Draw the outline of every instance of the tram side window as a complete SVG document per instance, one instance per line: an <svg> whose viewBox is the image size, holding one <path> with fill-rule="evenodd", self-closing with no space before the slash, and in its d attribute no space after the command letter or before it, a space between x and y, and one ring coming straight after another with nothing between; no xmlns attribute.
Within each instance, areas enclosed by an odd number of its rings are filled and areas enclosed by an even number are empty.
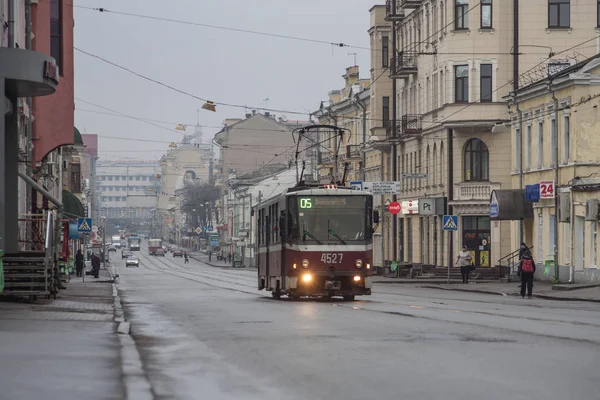
<svg viewBox="0 0 600 400"><path fill-rule="evenodd" d="M279 223L278 219L279 213L279 205L277 202L274 206L274 213L272 214L272 218L273 224L276 229L273 229L273 242L275 243L279 243L280 239L279 230L282 227L279 227Z"/></svg>
<svg viewBox="0 0 600 400"><path fill-rule="evenodd" d="M262 209L260 209L258 213L258 224L257 222L258 231L257 236L258 240L258 244L261 245L263 244L263 239L262 235L264 228L263 230L264 218L264 213Z"/></svg>

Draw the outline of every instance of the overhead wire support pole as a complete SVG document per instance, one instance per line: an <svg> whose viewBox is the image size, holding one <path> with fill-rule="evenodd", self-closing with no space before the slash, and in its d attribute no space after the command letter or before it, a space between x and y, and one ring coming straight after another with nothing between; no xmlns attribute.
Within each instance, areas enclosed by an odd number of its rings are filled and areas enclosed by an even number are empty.
<svg viewBox="0 0 600 400"><path fill-rule="evenodd" d="M397 214L393 214L392 219L392 258L395 262L398 257L398 218ZM396 133L397 115L397 82L394 77L392 80L392 127L391 125L392 132ZM394 71L397 67L397 30L396 21L392 21L392 47L393 49L392 64ZM392 180L397 182L397 147L395 141L392 145ZM392 199L395 203L397 200L397 195L393 194ZM391 127L387 126L388 130Z"/></svg>
<svg viewBox="0 0 600 400"><path fill-rule="evenodd" d="M519 189L522 190L523 188L523 117L522 111L519 106L517 98L516 90L511 93L512 100L517 112L518 116L517 128L516 132L517 154L517 164L519 176ZM521 218L518 225L518 231L519 245L524 242L523 233L523 219Z"/></svg>
<svg viewBox="0 0 600 400"><path fill-rule="evenodd" d="M559 197L556 190L559 183L559 160L558 137L558 101L553 86L553 80L550 76L547 87L549 92L551 93L554 104L554 125L551 133L552 137L552 149L554 157L554 216L555 220L554 227L554 262L555 266L554 279L555 283L559 283L559 259L558 236L559 231L558 227L559 201Z"/></svg>

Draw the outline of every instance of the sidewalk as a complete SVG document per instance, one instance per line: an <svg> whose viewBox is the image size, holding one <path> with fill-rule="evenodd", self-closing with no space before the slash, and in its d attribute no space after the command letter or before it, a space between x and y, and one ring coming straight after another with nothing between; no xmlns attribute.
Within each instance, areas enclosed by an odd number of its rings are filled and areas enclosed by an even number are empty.
<svg viewBox="0 0 600 400"><path fill-rule="evenodd" d="M564 284L558 285L554 285L550 283L535 281L533 289L533 297L538 298L552 300L575 301L583 301L600 303L600 285L591 288L589 284L575 285L577 284L569 285L566 289ZM488 294L506 296L520 296L520 282L513 282L505 283L501 282L485 283L472 283L465 285L459 283L443 284L436 284L428 282L414 282L417 287L424 288Z"/></svg>
<svg viewBox="0 0 600 400"><path fill-rule="evenodd" d="M100 279L95 279L91 276L85 276L85 283L82 278L73 276L66 289L60 291L56 300L39 299L34 303L0 298L0 386L0 398L25 400L42 398L55 399L121 399L125 397L122 380L120 346L115 333L113 285L108 270L101 269Z"/></svg>

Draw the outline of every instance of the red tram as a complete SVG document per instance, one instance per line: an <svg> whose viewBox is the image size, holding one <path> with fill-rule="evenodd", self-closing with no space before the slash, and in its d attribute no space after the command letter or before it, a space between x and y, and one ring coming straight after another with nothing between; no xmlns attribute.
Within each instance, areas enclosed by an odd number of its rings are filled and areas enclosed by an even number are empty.
<svg viewBox="0 0 600 400"><path fill-rule="evenodd" d="M346 300L354 300L356 295L370 295L372 283L372 244L373 222L378 223L378 213L373 211L373 196L369 193L333 185L315 186L302 185L289 189L280 195L267 200L256 207L257 219L257 243L258 289L271 291L274 298L278 299L284 294L295 300L302 296L315 296L324 297L341 296Z"/></svg>

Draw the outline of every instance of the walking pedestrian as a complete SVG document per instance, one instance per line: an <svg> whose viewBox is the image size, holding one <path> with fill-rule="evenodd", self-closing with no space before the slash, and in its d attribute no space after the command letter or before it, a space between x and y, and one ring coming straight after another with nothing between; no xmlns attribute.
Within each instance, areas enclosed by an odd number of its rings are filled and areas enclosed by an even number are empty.
<svg viewBox="0 0 600 400"><path fill-rule="evenodd" d="M472 257L466 246L463 246L461 251L458 253L456 263L459 267L460 266L462 281L463 284L468 284L469 275L471 271Z"/></svg>
<svg viewBox="0 0 600 400"><path fill-rule="evenodd" d="M208 259L210 263L212 259L212 253L210 250L208 253Z"/></svg>
<svg viewBox="0 0 600 400"><path fill-rule="evenodd" d="M523 256L519 262L518 273L521 279L521 283L520 294L524 298L527 290L527 295L530 300L532 297L532 291L533 285L534 275L536 268L535 262L530 252L526 252Z"/></svg>
<svg viewBox="0 0 600 400"><path fill-rule="evenodd" d="M92 271L94 278L99 278L100 265L101 261L99 256L97 254L93 254L92 257L91 261L92 267Z"/></svg>
<svg viewBox="0 0 600 400"><path fill-rule="evenodd" d="M84 257L82 253L81 249L79 249L76 254L75 260L76 272L76 276L81 278L83 270L84 266Z"/></svg>
<svg viewBox="0 0 600 400"><path fill-rule="evenodd" d="M189 263L189 261L187 253L188 252L184 252L184 263Z"/></svg>

